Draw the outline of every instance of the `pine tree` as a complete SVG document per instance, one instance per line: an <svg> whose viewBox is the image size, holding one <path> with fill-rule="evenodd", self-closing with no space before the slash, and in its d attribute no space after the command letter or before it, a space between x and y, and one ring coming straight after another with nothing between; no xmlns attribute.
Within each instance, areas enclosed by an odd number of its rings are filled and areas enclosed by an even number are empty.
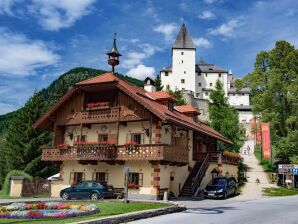
<svg viewBox="0 0 298 224"><path fill-rule="evenodd" d="M163 90L164 85L163 87L161 80L160 75L157 75L155 81L155 83L156 91L160 91Z"/></svg>
<svg viewBox="0 0 298 224"><path fill-rule="evenodd" d="M219 150L230 150L238 153L239 148L241 147L243 143L242 138L243 140L243 132L239 125L238 117L238 113L235 109L230 107L228 103L227 97L225 97L225 93L221 82L218 79L215 86L215 90L212 91L210 95L209 110L209 115L210 123L211 127L233 142L233 145L231 146L226 145L225 143L219 142L218 147Z"/></svg>
<svg viewBox="0 0 298 224"><path fill-rule="evenodd" d="M47 104L43 97L44 96L40 93L34 94L16 116L9 127L5 136L4 145L5 150L4 155L6 162L6 172L16 169L25 171L32 175L36 175L38 173L43 176L47 174L42 172L47 164L40 160L41 150L40 146L45 145L50 143L52 138L50 133L41 131L42 130L33 129L32 125L45 111L47 107Z"/></svg>
<svg viewBox="0 0 298 224"><path fill-rule="evenodd" d="M178 101L174 104L178 106L182 105L186 105L186 103L183 97L183 95L182 91L177 89L174 91L173 91L169 89L170 90L167 90L170 95L174 97L174 98Z"/></svg>

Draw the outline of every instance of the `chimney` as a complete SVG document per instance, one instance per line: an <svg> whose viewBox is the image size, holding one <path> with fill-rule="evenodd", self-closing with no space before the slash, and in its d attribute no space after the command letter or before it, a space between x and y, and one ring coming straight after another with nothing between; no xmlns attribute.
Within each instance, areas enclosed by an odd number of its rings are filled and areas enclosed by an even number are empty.
<svg viewBox="0 0 298 224"><path fill-rule="evenodd" d="M148 92L154 92L156 91L155 82L154 80L149 77L147 77L144 81L144 90Z"/></svg>

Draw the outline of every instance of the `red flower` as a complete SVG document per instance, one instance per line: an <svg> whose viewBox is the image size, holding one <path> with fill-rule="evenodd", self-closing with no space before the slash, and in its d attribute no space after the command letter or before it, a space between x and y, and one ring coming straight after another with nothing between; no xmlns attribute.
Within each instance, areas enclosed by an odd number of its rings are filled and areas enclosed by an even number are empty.
<svg viewBox="0 0 298 224"><path fill-rule="evenodd" d="M37 211L28 211L27 216L30 217L39 217L43 215L43 214Z"/></svg>
<svg viewBox="0 0 298 224"><path fill-rule="evenodd" d="M139 143L131 141L129 142L127 142L123 145L126 147L131 145L135 145Z"/></svg>

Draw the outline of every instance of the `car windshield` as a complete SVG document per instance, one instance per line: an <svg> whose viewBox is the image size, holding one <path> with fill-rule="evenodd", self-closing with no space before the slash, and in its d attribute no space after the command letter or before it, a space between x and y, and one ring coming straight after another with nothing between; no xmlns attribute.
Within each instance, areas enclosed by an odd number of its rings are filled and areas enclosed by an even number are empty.
<svg viewBox="0 0 298 224"><path fill-rule="evenodd" d="M218 178L214 178L209 184L209 185L216 186L225 186L226 182L226 180L224 179Z"/></svg>

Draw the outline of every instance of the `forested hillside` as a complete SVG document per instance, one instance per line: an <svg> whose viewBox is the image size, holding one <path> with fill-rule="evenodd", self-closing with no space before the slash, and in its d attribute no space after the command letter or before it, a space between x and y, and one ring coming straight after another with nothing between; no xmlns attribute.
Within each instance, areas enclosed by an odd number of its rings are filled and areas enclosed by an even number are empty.
<svg viewBox="0 0 298 224"><path fill-rule="evenodd" d="M56 80L51 83L48 87L37 92L28 100L24 106L17 111L0 116L0 190L5 176L9 171L14 169L23 170L33 176L47 177L58 172L58 167L50 163L40 161L41 151L41 146L50 145L52 140L52 134L44 131L36 130L32 128L33 123L46 111L72 86L76 83L101 74L105 73L106 71L88 68L79 67L73 69L62 75ZM139 80L130 77L117 74L119 77L124 79L139 86L143 86L143 82Z"/></svg>

